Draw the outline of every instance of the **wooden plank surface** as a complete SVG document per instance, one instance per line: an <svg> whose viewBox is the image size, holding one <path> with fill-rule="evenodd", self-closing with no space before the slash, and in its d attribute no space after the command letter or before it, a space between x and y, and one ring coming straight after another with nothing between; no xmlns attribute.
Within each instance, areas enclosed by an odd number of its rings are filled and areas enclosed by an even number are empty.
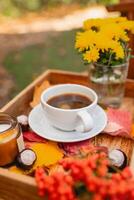
<svg viewBox="0 0 134 200"><path fill-rule="evenodd" d="M22 175L17 175L19 174L12 173L7 170L0 168L0 198L2 198L4 200L39 200L43 199L41 198L37 195L37 187L34 179L30 177Z"/></svg>
<svg viewBox="0 0 134 200"><path fill-rule="evenodd" d="M126 153L128 160L128 161L130 164L132 160L131 159L134 145L134 141L130 139L120 137L116 136L117 137L108 135L105 134L105 135L103 134L101 134L97 136L95 140L95 145L98 146L104 146L108 147L109 150L116 149L114 148L119 149L120 149L124 152ZM132 167L132 164L131 165Z"/></svg>
<svg viewBox="0 0 134 200"><path fill-rule="evenodd" d="M134 91L133 93L134 89L134 80L130 79L127 79L125 87L125 96L128 97L134 98Z"/></svg>

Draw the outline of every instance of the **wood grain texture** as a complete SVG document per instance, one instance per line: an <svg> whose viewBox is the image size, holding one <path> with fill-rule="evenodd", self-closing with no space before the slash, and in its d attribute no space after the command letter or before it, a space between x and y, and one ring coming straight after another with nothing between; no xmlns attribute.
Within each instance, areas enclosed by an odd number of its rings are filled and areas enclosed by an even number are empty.
<svg viewBox="0 0 134 200"><path fill-rule="evenodd" d="M134 80L132 79L127 79L125 86L125 96L128 97L134 98L134 91L133 93L134 89ZM134 71L133 72L134 74Z"/></svg>
<svg viewBox="0 0 134 200"><path fill-rule="evenodd" d="M29 104L31 101L33 96L34 88L36 85L40 85L44 80L49 80L51 84L72 83L80 84L88 86L90 86L90 83L86 74L74 73L64 71L54 70L48 70L38 78L31 84L25 89L16 97L4 107L0 110L1 112L5 112L11 115L18 116L16 115L24 114L28 114L31 108L30 108ZM42 199L38 197L37 192L36 184L34 179L30 177L22 175L12 173L4 169L0 168L0 200L38 200ZM121 148L128 156L132 169L134 170L134 148L133 150L134 143L132 140L119 137L113 137L108 135L104 135L100 134L99 136L95 137L94 143L97 145L107 146L112 149L113 148ZM126 85L125 97L122 105L121 108L125 109L131 112L134 118L134 81L132 80L127 80Z"/></svg>
<svg viewBox="0 0 134 200"><path fill-rule="evenodd" d="M98 135L95 139L95 145L100 146L104 146L108 148L109 150L116 149L114 148L119 149L120 149L124 152L125 152L128 158L128 163L130 163L133 150L134 142L133 140L125 138L119 137L116 136L116 137L104 134L102 134Z"/></svg>
<svg viewBox="0 0 134 200"><path fill-rule="evenodd" d="M2 198L4 200L39 200L43 199L41 198L37 195L37 189L35 181L33 178L27 176L21 175L16 174L8 171L9 170L3 169L1 167L0 172L0 198Z"/></svg>

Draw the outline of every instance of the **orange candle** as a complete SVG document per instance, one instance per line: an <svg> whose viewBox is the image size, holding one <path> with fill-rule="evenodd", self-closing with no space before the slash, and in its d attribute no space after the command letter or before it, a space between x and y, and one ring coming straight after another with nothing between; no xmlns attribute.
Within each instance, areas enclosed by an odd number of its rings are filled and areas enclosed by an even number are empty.
<svg viewBox="0 0 134 200"><path fill-rule="evenodd" d="M0 113L0 166L4 166L11 163L15 160L16 157L19 152L20 151L24 149L24 144L20 127L16 119L15 118L3 113Z"/></svg>

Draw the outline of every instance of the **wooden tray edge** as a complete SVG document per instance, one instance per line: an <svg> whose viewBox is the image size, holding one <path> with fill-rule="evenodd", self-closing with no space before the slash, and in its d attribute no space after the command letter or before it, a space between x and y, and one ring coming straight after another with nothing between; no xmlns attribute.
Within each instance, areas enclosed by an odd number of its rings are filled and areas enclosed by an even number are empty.
<svg viewBox="0 0 134 200"><path fill-rule="evenodd" d="M51 75L57 74L58 75L62 75L60 74L67 75L77 76L80 77L87 78L87 75L85 74L81 74L76 72L72 72L59 70L46 70L44 73L37 78L30 84L24 89L15 97L4 106L0 109L0 112L4 112L8 110L11 106L15 104L15 102L22 98L26 93L32 89L34 89L34 88L37 84L41 83L45 76L48 81L50 77L51 79Z"/></svg>
<svg viewBox="0 0 134 200"><path fill-rule="evenodd" d="M1 107L0 112L4 112L10 108L19 98L20 100L22 96L30 90L34 88L36 84L38 84L46 77L50 78L51 76L51 74L55 74L55 73L59 74L70 75L74 75L80 77L87 78L87 75L74 72L63 71L59 70L47 70L33 82L28 86L19 94L12 100L6 105L2 108ZM11 183L12 181L16 183L15 184L19 182L26 187L26 192L29 191L29 187L32 188L33 191L36 191L36 193L35 195L37 196L37 191L35 179L31 177L29 177L25 175L16 174L2 168L0 168L0 180L4 180L5 182L9 182ZM130 79L127 80L127 84L126 86L127 88L131 88L131 85L134 86L134 81ZM133 150L133 155L131 159L130 166L130 167L134 169L134 152ZM32 200L36 199L40 199L39 197L33 197L33 199ZM18 197L18 200L22 200L21 198L19 199ZM128 83L132 84L130 85L130 87ZM29 196L30 198L30 193ZM9 199L8 197L7 200ZM0 196L1 198L1 194ZM15 188L15 185L14 186Z"/></svg>

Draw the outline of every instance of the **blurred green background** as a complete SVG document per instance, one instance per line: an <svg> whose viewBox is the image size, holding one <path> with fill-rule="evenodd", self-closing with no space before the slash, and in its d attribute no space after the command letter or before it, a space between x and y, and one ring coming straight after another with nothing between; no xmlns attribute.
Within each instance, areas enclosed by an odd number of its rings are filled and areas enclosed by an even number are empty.
<svg viewBox="0 0 134 200"><path fill-rule="evenodd" d="M41 44L31 45L22 49L9 53L4 60L3 64L4 66L10 74L14 77L15 85L15 89L13 95L19 92L20 91L36 78L40 73L48 69L58 69L70 71L76 71L78 72L83 71L87 69L87 66L85 66L81 57L75 49L74 47L76 30L69 30L71 31L66 31L58 32L55 34L51 34L53 33L48 34L44 40Z"/></svg>
<svg viewBox="0 0 134 200"><path fill-rule="evenodd" d="M2 37L1 42L1 52L3 51L4 55L0 60L1 65L11 77L13 85L14 85L12 90L9 95L9 99L13 97L23 89L30 83L40 74L44 71L48 69L58 69L71 71L75 71L79 72L87 70L87 66L85 66L83 60L74 47L75 41L76 29L65 31L58 31L54 30L50 32L39 30L32 32L19 33L15 32L9 34L8 27L12 30L12 24L17 26L19 20L19 27L23 26L23 23L27 24L27 14L35 13L34 17L30 14L30 22L36 22L36 19L41 16L43 20L50 20L50 17L45 18L44 13L47 11L51 13L51 7L56 14L52 16L54 20L60 12L60 6L64 7L63 11L63 15L67 8L70 14L71 6L75 6L75 9L83 12L83 8L90 9L90 5L95 5L104 4L102 5L117 3L119 0L0 0L0 19L4 17L6 28L5 33ZM36 32L41 39L40 42L35 42L36 37ZM31 39L32 37L32 42L28 43L24 41ZM22 46L18 43L25 43ZM12 21L11 22L9 26L8 21ZM11 40L12 46L7 42L10 43ZM65 18L60 17L61 20ZM3 50L2 47L6 48ZM28 23L27 27L30 25ZM3 27L1 26L3 32Z"/></svg>

